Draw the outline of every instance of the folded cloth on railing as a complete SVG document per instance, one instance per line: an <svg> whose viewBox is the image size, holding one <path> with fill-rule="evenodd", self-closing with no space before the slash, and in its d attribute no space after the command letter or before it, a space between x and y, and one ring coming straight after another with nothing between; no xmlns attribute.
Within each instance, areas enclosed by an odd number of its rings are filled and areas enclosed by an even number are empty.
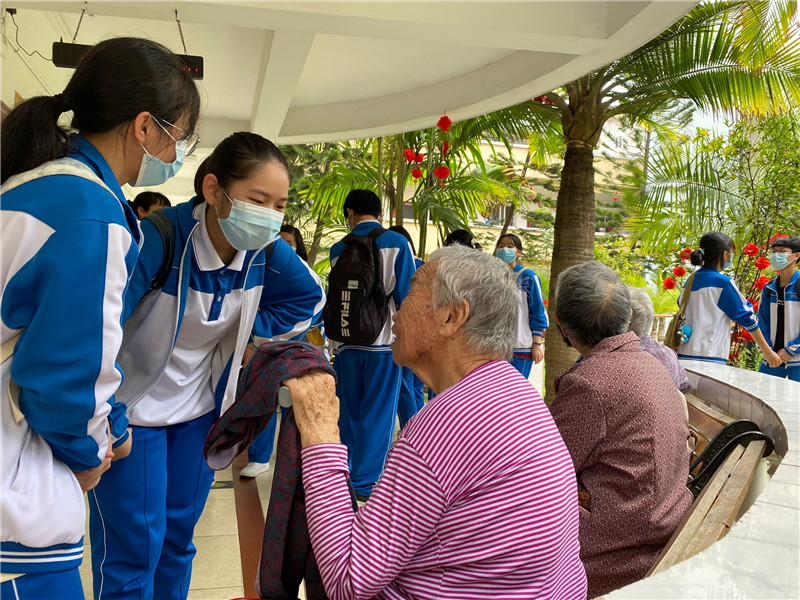
<svg viewBox="0 0 800 600"><path fill-rule="evenodd" d="M327 598L310 544L306 516L304 491L301 483L300 437L291 408L282 420L272 488L266 520L263 545L256 588L261 598L284 600L297 598L300 584L305 579L307 600L322 600ZM205 445L206 460L210 468L217 470L227 467L233 460L265 427L278 408L278 392L284 380L304 375L311 370L324 370L335 377L335 372L320 351L310 344L299 342L277 342L261 345L240 376L235 403L220 417L210 432Z"/></svg>

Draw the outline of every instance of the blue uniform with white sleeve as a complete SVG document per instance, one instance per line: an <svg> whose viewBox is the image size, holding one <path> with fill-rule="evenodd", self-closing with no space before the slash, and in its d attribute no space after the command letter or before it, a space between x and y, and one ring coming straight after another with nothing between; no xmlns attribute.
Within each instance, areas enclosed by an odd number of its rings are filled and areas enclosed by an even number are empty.
<svg viewBox="0 0 800 600"><path fill-rule="evenodd" d="M333 365L338 376L337 393L340 403L339 429L342 443L348 447L351 480L356 493L363 496L369 496L382 471L386 455L390 447L395 424L401 373L400 367L393 360L390 345L394 337L391 331L392 317L408 294L415 268L411 246L403 235L387 230L375 239L380 254L384 289L389 297L389 314L381 332L372 345L357 345L332 342L334 358ZM357 223L351 232L358 236L364 236L381 224L376 220L368 219ZM332 267L346 246L341 240L333 245L330 252Z"/></svg>
<svg viewBox="0 0 800 600"><path fill-rule="evenodd" d="M0 386L0 421L2 428L2 473L0 565L4 574L61 574L79 582L77 568L81 564L85 523L85 499L74 473L97 467L104 460L109 443L107 428L111 428L111 443L118 445L127 439L125 408L114 397L123 375L115 361L122 339L123 297L139 252L140 228L107 161L89 141L78 135L72 135L70 155L9 178L2 186L2 336L4 343L18 334L12 357L2 363ZM18 387L18 405L24 417L17 423L9 394L10 377ZM9 585L22 586L24 578L3 584L3 598ZM56 579L51 583L66 587L68 579Z"/></svg>
<svg viewBox="0 0 800 600"><path fill-rule="evenodd" d="M781 377L787 377L791 380L800 382L800 298L797 291L800 278L800 272L796 271L788 284L783 290L783 349L792 357L788 362L777 367L771 367L763 360L758 371ZM775 346L777 335L779 303L778 284L778 278L774 278L763 289L758 311L759 327L768 343L776 352L782 348Z"/></svg>
<svg viewBox="0 0 800 600"><path fill-rule="evenodd" d="M531 352L534 335L543 337L549 323L543 300L541 281L537 274L532 270L517 262L514 268L514 272L517 276L517 283L520 297L517 327L515 335L513 355L511 363L527 380L531 372L533 363Z"/></svg>
<svg viewBox="0 0 800 600"><path fill-rule="evenodd" d="M205 439L216 418L234 402L239 365L252 331L257 345L263 339L293 339L320 320L325 298L319 278L298 258L290 246L278 237L270 242L275 247L267 265L263 250L238 251L230 264L224 264L216 253L206 227L206 203L196 199L162 211L175 225L176 245L172 269L161 289L146 293L161 264L164 247L160 236L150 222L143 221L144 243L128 294L124 341L118 358L126 374L118 396L130 403L129 416L134 436L132 454L115 465L90 496L90 525L95 596L102 598L185 598L188 592L194 548L192 540L194 526L203 509L214 476L202 457Z"/></svg>
<svg viewBox="0 0 800 600"><path fill-rule="evenodd" d="M758 328L758 319L752 306L741 293L733 280L715 269L704 266L698 269L695 274L686 311L686 323L691 329L691 335L687 342L678 346L678 358L726 363L730 352L731 334L731 319L751 333Z"/></svg>

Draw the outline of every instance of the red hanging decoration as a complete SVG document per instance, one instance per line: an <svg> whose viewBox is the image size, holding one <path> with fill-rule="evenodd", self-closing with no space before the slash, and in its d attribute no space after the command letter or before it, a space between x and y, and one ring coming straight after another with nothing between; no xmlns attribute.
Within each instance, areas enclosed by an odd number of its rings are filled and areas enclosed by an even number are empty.
<svg viewBox="0 0 800 600"><path fill-rule="evenodd" d="M414 179L418 179L422 177L422 173L420 169L418 168L413 168L411 171L412 176Z"/></svg>
<svg viewBox="0 0 800 600"><path fill-rule="evenodd" d="M414 159L416 163L421 163L424 161L425 157L425 155L421 153L417 153Z"/></svg>
<svg viewBox="0 0 800 600"><path fill-rule="evenodd" d="M770 260L765 257L761 256L754 262L755 267L760 270L766 269L770 264Z"/></svg>
<svg viewBox="0 0 800 600"><path fill-rule="evenodd" d="M446 141L444 141L443 144L442 151L442 155L446 154L448 151L450 147L449 143Z"/></svg>
<svg viewBox="0 0 800 600"><path fill-rule="evenodd" d="M663 283L663 287L666 289L672 289L676 288L677 284L677 283L674 278L668 276L668 277L664 278Z"/></svg>
<svg viewBox="0 0 800 600"><path fill-rule="evenodd" d="M416 155L415 151L410 148L406 148L404 151L404 155L405 159L409 162L413 162L415 160L416 156Z"/></svg>
<svg viewBox="0 0 800 600"><path fill-rule="evenodd" d="M441 165L436 167L433 172L434 176L441 180L446 179L450 174L450 169L445 165Z"/></svg>
<svg viewBox="0 0 800 600"><path fill-rule="evenodd" d="M444 133L447 133L452 124L451 119L445 115L438 120L437 125Z"/></svg>
<svg viewBox="0 0 800 600"><path fill-rule="evenodd" d="M680 259L683 260L690 260L691 256L692 250L689 246L680 251Z"/></svg>
<svg viewBox="0 0 800 600"><path fill-rule="evenodd" d="M770 280L771 279L765 276L762 276L757 279L754 283L754 285L757 289L762 290L765 286Z"/></svg>
<svg viewBox="0 0 800 600"><path fill-rule="evenodd" d="M757 255L759 253L759 249L757 245L752 243L747 243L744 247L742 251L745 255L752 257Z"/></svg>
<svg viewBox="0 0 800 600"><path fill-rule="evenodd" d="M685 276L686 272L685 268L681 266L676 266L673 270L674 275L678 277L682 277Z"/></svg>

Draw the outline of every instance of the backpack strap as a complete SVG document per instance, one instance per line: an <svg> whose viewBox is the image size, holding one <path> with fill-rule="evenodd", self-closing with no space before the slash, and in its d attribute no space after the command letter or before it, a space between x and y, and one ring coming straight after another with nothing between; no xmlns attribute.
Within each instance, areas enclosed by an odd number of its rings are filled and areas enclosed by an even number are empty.
<svg viewBox="0 0 800 600"><path fill-rule="evenodd" d="M161 288L166 281L171 270L173 258L175 250L176 240L175 228L172 222L161 210L157 210L143 218L150 222L156 229L161 237L163 249L162 262L155 276L152 281L148 292Z"/></svg>
<svg viewBox="0 0 800 600"><path fill-rule="evenodd" d="M376 228L375 228L368 233L367 236L368 237L374 241L375 240L387 230L380 226Z"/></svg>

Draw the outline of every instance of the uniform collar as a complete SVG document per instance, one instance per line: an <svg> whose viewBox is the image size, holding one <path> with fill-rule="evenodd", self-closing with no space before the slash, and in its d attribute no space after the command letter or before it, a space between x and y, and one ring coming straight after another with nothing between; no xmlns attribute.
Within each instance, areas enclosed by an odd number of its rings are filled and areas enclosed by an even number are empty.
<svg viewBox="0 0 800 600"><path fill-rule="evenodd" d="M101 153L85 138L79 134L72 134L70 137L70 152L69 157L84 163L91 168L94 172L115 194L122 203L127 205L127 202L120 186L111 168Z"/></svg>
<svg viewBox="0 0 800 600"><path fill-rule="evenodd" d="M204 271L213 271L225 268L237 271L241 271L243 267L246 253L245 251L238 251L229 265L225 265L217 253L210 238L207 227L206 208L208 205L204 202L200 202L193 208L193 217L198 221L198 225L192 237L194 252L199 268Z"/></svg>

